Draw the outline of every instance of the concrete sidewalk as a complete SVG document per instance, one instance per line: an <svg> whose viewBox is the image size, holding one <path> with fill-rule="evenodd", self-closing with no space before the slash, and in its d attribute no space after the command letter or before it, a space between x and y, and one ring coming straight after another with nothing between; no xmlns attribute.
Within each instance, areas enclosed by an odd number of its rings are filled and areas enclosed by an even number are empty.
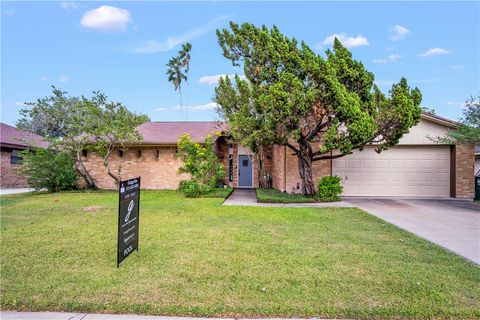
<svg viewBox="0 0 480 320"><path fill-rule="evenodd" d="M1 320L237 320L243 318L205 318L183 317L157 316L131 315L96 314L81 313L47 312L27 312L1 311L0 316ZM270 320L281 319L279 318L267 318ZM297 320L293 318L289 318L289 320ZM257 320L266 320L264 318ZM310 318L313 319L320 319L318 318ZM300 320L306 320L304 319L297 319Z"/></svg>

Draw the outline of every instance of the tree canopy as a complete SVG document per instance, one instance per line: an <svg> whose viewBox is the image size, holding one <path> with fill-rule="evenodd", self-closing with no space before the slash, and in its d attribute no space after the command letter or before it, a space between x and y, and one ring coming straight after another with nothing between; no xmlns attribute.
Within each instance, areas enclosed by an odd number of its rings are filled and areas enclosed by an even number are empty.
<svg viewBox="0 0 480 320"><path fill-rule="evenodd" d="M94 91L91 97L72 97L62 90L52 87L52 95L38 99L34 102L27 103L28 107L20 111L21 118L17 123L17 127L36 133L45 137L49 140L51 148L69 154L73 157L76 170L84 179L88 187L94 187L95 183L84 165L82 154L83 149L96 152L101 156L108 173L117 183L120 178L120 166L115 173L111 171L108 160L110 154L116 148L124 150L130 145L140 141L141 137L136 129L139 124L150 120L146 115L139 115L130 111L121 103L109 101L106 95L98 91Z"/></svg>
<svg viewBox="0 0 480 320"><path fill-rule="evenodd" d="M276 26L270 29L264 26L260 28L248 23L240 25L230 22L230 29L217 30L217 37L225 58L229 59L233 65L243 67L244 80L237 75L233 81L226 77L221 78L215 92L215 100L219 106L219 113L228 122L233 138L255 151L265 146L276 144L288 146L298 158L303 194L314 195L314 183L312 179L312 162L324 159L331 159L347 155L355 149L361 149L370 144L374 144L378 152L394 146L408 129L419 122L421 113L420 103L422 98L419 88L411 89L404 78L392 86L388 96L382 93L374 83L374 75L365 69L362 63L353 59L352 54L335 38L332 50L327 50L325 58L316 53L303 42L284 36Z"/></svg>
<svg viewBox="0 0 480 320"><path fill-rule="evenodd" d="M463 113L463 117L460 121L460 124L457 129L449 132L449 138L454 141L458 141L465 144L471 144L473 145L480 144L480 95L473 97L473 96L465 102Z"/></svg>

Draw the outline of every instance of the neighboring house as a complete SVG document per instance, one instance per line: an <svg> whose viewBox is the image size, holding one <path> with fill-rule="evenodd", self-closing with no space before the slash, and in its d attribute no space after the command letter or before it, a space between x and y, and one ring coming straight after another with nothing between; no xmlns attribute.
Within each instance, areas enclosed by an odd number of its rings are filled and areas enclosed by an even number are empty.
<svg viewBox="0 0 480 320"><path fill-rule="evenodd" d="M20 168L22 159L19 155L19 152L30 147L35 147L46 148L49 144L40 136L14 127L0 122L0 138L1 160L0 188L14 188L27 187L28 185L26 179L15 172L15 169Z"/></svg>
<svg viewBox="0 0 480 320"><path fill-rule="evenodd" d="M313 166L314 180L327 175L337 175L341 177L344 185L344 196L429 196L473 198L474 146L437 144L431 139L444 135L451 129L456 128L456 123L440 117L423 113L421 122L402 138L399 145L379 154L375 152L373 147L367 147L362 151L355 151L350 155L333 160L315 161ZM122 162L122 178L142 176L142 188L153 189L176 189L180 180L187 178L176 173L182 162L175 157L177 140L184 132L189 132L194 141L201 143L206 135L222 131L221 124L210 122L149 122L140 126L139 130L144 139L138 146L133 146L123 154L115 153L109 161L113 164ZM215 148L220 160L225 164L225 183L236 188L258 188L257 164L252 162L249 150L221 136L216 139ZM271 177L272 187L285 192L300 192L301 188L297 158L286 146L273 146L266 154L264 166ZM95 154L88 154L86 164L99 188L111 189L115 187L112 179L107 175L100 158Z"/></svg>
<svg viewBox="0 0 480 320"><path fill-rule="evenodd" d="M475 148L475 176L480 176L480 145L476 145Z"/></svg>

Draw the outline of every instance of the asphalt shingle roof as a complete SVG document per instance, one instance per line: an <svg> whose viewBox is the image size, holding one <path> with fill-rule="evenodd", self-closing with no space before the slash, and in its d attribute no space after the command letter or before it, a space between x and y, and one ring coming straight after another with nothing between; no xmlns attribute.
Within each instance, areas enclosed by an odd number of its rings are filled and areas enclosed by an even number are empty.
<svg viewBox="0 0 480 320"><path fill-rule="evenodd" d="M138 127L138 131L143 136L142 144L176 144L180 136L188 132L194 142L203 142L206 136L209 134L213 135L217 132L223 131L224 127L224 124L217 122L146 122Z"/></svg>
<svg viewBox="0 0 480 320"><path fill-rule="evenodd" d="M48 147L48 142L44 140L44 138L38 135L24 130L18 129L14 127L4 123L0 123L0 145L5 146L15 147L15 146L23 148L30 146L44 148Z"/></svg>

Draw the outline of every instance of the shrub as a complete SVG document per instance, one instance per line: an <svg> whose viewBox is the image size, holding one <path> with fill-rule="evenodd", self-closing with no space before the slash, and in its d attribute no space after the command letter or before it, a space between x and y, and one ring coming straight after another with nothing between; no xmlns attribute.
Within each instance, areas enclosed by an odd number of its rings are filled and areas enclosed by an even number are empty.
<svg viewBox="0 0 480 320"><path fill-rule="evenodd" d="M337 176L325 176L319 180L318 185L318 196L319 200L327 202L340 201L341 199L340 195L343 191L343 187L341 184L341 178Z"/></svg>
<svg viewBox="0 0 480 320"><path fill-rule="evenodd" d="M180 191L187 197L196 198L208 193L214 189L210 187L210 186L198 183L197 181L193 180L184 180L180 182L178 189Z"/></svg>
<svg viewBox="0 0 480 320"><path fill-rule="evenodd" d="M214 141L212 136L208 135L203 144L193 142L187 132L179 138L178 145L178 150L177 155L182 161L182 165L179 169L178 173L188 173L191 179L186 181L181 181L178 190L182 192L187 196L192 197L197 197L214 189L217 185L224 177L224 166L218 159L214 149Z"/></svg>
<svg viewBox="0 0 480 320"><path fill-rule="evenodd" d="M56 192L60 191L76 189L78 177L74 167L73 159L70 154L44 149L36 149L32 151L28 150L23 150L20 154L23 159L23 164L21 168L17 170L18 173L26 177L29 185L36 190L46 189L51 192Z"/></svg>

